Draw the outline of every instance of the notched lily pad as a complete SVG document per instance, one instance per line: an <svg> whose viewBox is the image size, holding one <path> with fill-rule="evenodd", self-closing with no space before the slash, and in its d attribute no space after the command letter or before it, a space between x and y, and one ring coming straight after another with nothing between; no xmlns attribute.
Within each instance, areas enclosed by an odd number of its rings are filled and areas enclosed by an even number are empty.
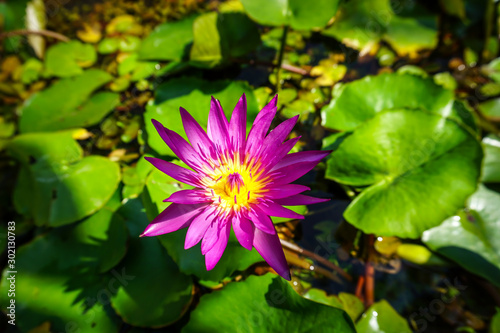
<svg viewBox="0 0 500 333"><path fill-rule="evenodd" d="M72 41L65 43L59 43L53 46L47 51L45 65L45 76L56 76L64 78L75 76L83 73L83 68L89 67L93 65L97 59L97 55L93 46L88 44L84 44L78 41Z"/></svg>
<svg viewBox="0 0 500 333"><path fill-rule="evenodd" d="M476 138L467 130L455 121L427 112L416 110L393 110L379 113L361 125L349 136L343 140L327 161L326 177L344 184L360 187L369 186L357 196L344 213L346 220L365 232L385 236L396 236L406 238L417 238L427 229L436 226L462 206L467 197L474 192L480 171L482 156L482 149Z"/></svg>

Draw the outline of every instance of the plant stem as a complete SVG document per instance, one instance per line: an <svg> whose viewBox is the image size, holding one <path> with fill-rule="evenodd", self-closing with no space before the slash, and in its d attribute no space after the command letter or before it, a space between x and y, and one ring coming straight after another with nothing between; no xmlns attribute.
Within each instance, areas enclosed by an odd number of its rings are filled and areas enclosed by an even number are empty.
<svg viewBox="0 0 500 333"><path fill-rule="evenodd" d="M70 40L69 38L59 33L53 31L45 30L37 30L19 29L21 30L16 30L5 32L0 34L0 40L6 38L14 36L27 35L38 35L42 36L49 37L65 42L69 42Z"/></svg>
<svg viewBox="0 0 500 333"><path fill-rule="evenodd" d="M312 252L302 248L297 245L282 239L280 239L281 244L287 249L310 258L316 261L321 263L331 269L335 271L347 280L352 282L352 277L338 266L334 264L326 259Z"/></svg>
<svg viewBox="0 0 500 333"><path fill-rule="evenodd" d="M374 250L373 245L374 247L374 235L372 234L368 236L367 246L368 244L368 255L365 266L365 305L367 308L374 303L374 286L375 282L374 280L375 270L373 264Z"/></svg>
<svg viewBox="0 0 500 333"><path fill-rule="evenodd" d="M284 55L284 51L286 46L286 41L287 35L289 28L290 27L286 25L283 29L283 34L281 40L280 48L278 58L277 68L276 81L276 91L278 94L281 89L281 78L282 64Z"/></svg>

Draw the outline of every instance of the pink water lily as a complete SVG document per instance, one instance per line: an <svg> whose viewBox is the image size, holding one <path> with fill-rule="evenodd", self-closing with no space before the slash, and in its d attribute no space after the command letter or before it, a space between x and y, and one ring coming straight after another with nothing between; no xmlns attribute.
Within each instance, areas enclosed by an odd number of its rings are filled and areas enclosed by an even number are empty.
<svg viewBox="0 0 500 333"><path fill-rule="evenodd" d="M191 170L157 158L146 157L156 168L175 179L194 187L194 189L180 190L164 200L172 203L148 225L142 236L156 236L189 227L185 241L185 250L201 242L201 251L204 256L207 270L213 269L220 259L226 247L232 226L235 236L243 247L250 250L254 247L271 267L285 279L290 279L290 271L279 239L270 216L299 219L304 216L282 206L306 205L322 202L327 200L299 194L310 189L305 186L291 183L308 172L331 151L306 151L288 154L301 137L286 140L299 116L284 121L268 133L272 121L277 111L277 96L259 112L247 137L246 132L246 98L244 94L239 100L228 123L219 101L212 97L206 133L186 110L180 108L181 118L190 144L178 134L166 128L154 119L153 123L160 136L170 148Z"/></svg>

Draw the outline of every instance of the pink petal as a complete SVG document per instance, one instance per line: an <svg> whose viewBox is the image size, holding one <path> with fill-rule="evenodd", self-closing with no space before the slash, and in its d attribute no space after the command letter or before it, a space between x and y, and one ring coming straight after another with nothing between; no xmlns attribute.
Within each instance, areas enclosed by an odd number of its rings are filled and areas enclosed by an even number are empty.
<svg viewBox="0 0 500 333"><path fill-rule="evenodd" d="M193 218L200 214L207 205L205 204L185 205L181 205L173 203L158 215L147 227L141 236L155 236L176 231L189 226Z"/></svg>
<svg viewBox="0 0 500 333"><path fill-rule="evenodd" d="M316 162L316 164L322 159L331 153L333 151L301 151L303 152L292 153L285 156L273 169L274 170L288 166L293 164L311 162Z"/></svg>
<svg viewBox="0 0 500 333"><path fill-rule="evenodd" d="M276 232L274 225L272 221L268 215L264 211L260 209L262 205L260 203L259 205L251 204L251 209L248 213L248 219L252 221L255 227L267 233L271 234L275 234Z"/></svg>
<svg viewBox="0 0 500 333"><path fill-rule="evenodd" d="M232 220L232 224L235 235L241 245L248 250L251 250L253 245L254 227L251 221L247 219L240 215L235 214Z"/></svg>
<svg viewBox="0 0 500 333"><path fill-rule="evenodd" d="M264 158L262 162L265 166L265 169L268 170L272 169L278 162L282 160L301 138L301 136L293 138L283 143L275 149L269 152L269 155L261 157Z"/></svg>
<svg viewBox="0 0 500 333"><path fill-rule="evenodd" d="M210 205L200 214L194 218L187 232L185 240L185 244L184 248L188 249L199 243L200 241L216 216L213 215L216 207Z"/></svg>
<svg viewBox="0 0 500 333"><path fill-rule="evenodd" d="M198 174L192 171L179 166L170 162L165 161L161 159L152 157L144 157L148 161L159 170L178 181L184 183L197 187L200 187L201 185Z"/></svg>
<svg viewBox="0 0 500 333"><path fill-rule="evenodd" d="M300 194L296 194L288 197L276 199L272 200L277 204L287 206L308 205L324 202L331 200L329 199L328 199L312 197Z"/></svg>
<svg viewBox="0 0 500 333"><path fill-rule="evenodd" d="M211 198L207 197L205 190L180 190L170 195L167 199L163 200L165 202L171 202L181 204L188 204L207 203L212 202Z"/></svg>
<svg viewBox="0 0 500 333"><path fill-rule="evenodd" d="M228 240L230 232L230 223L224 223L220 231L219 238L217 242L205 255L205 261L207 270L213 269L219 261L227 245Z"/></svg>
<svg viewBox="0 0 500 333"><path fill-rule="evenodd" d="M287 280L291 279L289 268L278 236L277 234L272 235L264 232L258 229L255 229L254 240L253 244L258 252L271 267L281 276Z"/></svg>
<svg viewBox="0 0 500 333"><path fill-rule="evenodd" d="M272 216L280 217L285 218L300 219L304 219L304 216L297 213L291 210L273 202L269 200L268 201L262 202L259 204L259 208L266 214Z"/></svg>
<svg viewBox="0 0 500 333"><path fill-rule="evenodd" d="M200 155L205 156L209 156L209 152L213 151L213 145L211 141L206 133L196 120L184 109L180 107L180 112L184 128L188 138L190 142L193 147Z"/></svg>
<svg viewBox="0 0 500 333"><path fill-rule="evenodd" d="M306 191L310 190L310 188L306 186L297 184L287 184L277 187L267 189L267 192L262 193L267 198L273 199L276 202L274 199L279 199L292 196L300 193Z"/></svg>
<svg viewBox="0 0 500 333"><path fill-rule="evenodd" d="M201 248L201 253L204 255L213 248L214 245L218 242L219 238L220 231L225 221L221 221L219 216L216 216L209 225L203 237Z"/></svg>
<svg viewBox="0 0 500 333"><path fill-rule="evenodd" d="M242 153L245 147L246 131L246 123L247 103L245 94L243 94L236 105L231 118L229 125L229 134L233 149Z"/></svg>
<svg viewBox="0 0 500 333"><path fill-rule="evenodd" d="M211 106L209 114L207 130L208 137L209 137L217 148L221 151L218 152L225 152L228 148L228 142L229 134L228 129L229 125L223 111L219 101L215 100L212 96L211 102Z"/></svg>
<svg viewBox="0 0 500 333"><path fill-rule="evenodd" d="M249 133L247 140L246 147L246 153L253 157L257 150L261 147L263 139L264 139L274 118L277 111L277 94L258 114Z"/></svg>

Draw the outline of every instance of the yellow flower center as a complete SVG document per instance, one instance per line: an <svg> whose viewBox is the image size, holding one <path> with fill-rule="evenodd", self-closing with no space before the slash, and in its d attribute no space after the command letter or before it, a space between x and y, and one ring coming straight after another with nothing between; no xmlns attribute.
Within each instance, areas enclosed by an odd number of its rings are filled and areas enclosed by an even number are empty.
<svg viewBox="0 0 500 333"><path fill-rule="evenodd" d="M242 207L247 207L250 203L255 202L259 196L264 184L260 181L256 181L254 175L242 166L233 165L227 166L221 168L212 176L207 189L209 190L214 202L224 209L230 209L232 208L238 210Z"/></svg>

